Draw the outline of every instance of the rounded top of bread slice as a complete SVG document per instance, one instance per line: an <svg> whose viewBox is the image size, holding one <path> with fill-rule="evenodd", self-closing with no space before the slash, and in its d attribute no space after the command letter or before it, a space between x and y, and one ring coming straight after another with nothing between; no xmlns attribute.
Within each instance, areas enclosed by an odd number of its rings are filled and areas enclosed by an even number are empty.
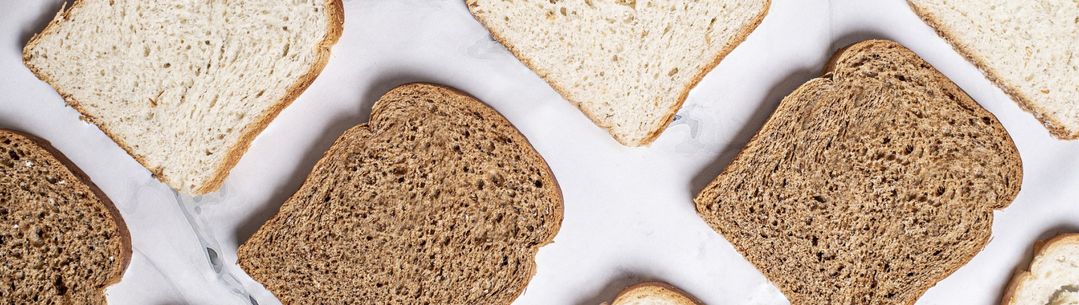
<svg viewBox="0 0 1079 305"><path fill-rule="evenodd" d="M105 304L104 288L119 281L129 261L131 252L130 238L125 225L112 203L72 164L44 141L22 133L0 129L0 258L0 304Z"/></svg>
<svg viewBox="0 0 1079 305"><path fill-rule="evenodd" d="M1034 250L1035 254L1028 269L1017 272L1013 278L1003 299L1002 304L1007 305L1079 305L1079 234L1075 233L1058 235L1050 240L1037 243Z"/></svg>
<svg viewBox="0 0 1079 305"><path fill-rule="evenodd" d="M562 221L562 198L558 185L544 160L515 128L496 111L464 93L437 85L409 84L389 91L374 104L370 122L347 130L316 165L302 187L238 251L238 264L285 304L342 303L358 300L373 304L509 304L523 291L535 268L534 257L541 246L552 241Z"/></svg>
<svg viewBox="0 0 1079 305"><path fill-rule="evenodd" d="M610 305L702 305L698 301L684 292L668 284L661 282L644 282L629 287L622 291Z"/></svg>

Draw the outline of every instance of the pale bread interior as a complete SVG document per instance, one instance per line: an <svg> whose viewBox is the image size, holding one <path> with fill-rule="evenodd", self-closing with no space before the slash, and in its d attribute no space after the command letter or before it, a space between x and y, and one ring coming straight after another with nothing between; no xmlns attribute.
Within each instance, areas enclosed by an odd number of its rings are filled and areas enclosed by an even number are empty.
<svg viewBox="0 0 1079 305"><path fill-rule="evenodd" d="M214 190L257 132L306 86L322 66L328 46L323 43L335 39L331 0L170 1L110 0L82 0L59 14L43 32L33 38L24 51L24 61L38 76L55 87L86 118L100 127L160 179L181 192L199 194Z"/></svg>
<svg viewBox="0 0 1079 305"><path fill-rule="evenodd" d="M605 128L622 144L636 146L650 143L671 120L692 86L759 23L768 7L769 1L753 0L670 1L639 0L535 1L467 0L469 10L503 43L566 98L575 104L598 125Z"/></svg>
<svg viewBox="0 0 1079 305"><path fill-rule="evenodd" d="M1033 260L1029 272L1021 273L1020 278L1013 288L1010 300L1006 300L1006 305L1079 305L1079 235L1071 235L1061 238L1055 239L1042 247Z"/></svg>
<svg viewBox="0 0 1079 305"><path fill-rule="evenodd" d="M994 80L1044 123L1058 137L1068 139L1079 139L1079 46L1075 45L1079 37L1079 2L1073 1L1040 0L1026 1L998 0L978 1L956 0L908 0L918 12L943 34L958 49L973 60Z"/></svg>

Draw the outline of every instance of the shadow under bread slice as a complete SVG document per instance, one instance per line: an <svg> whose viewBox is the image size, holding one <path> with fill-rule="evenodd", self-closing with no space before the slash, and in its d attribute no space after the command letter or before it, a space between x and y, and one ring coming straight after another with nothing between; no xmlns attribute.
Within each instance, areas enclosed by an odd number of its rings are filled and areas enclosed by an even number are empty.
<svg viewBox="0 0 1079 305"><path fill-rule="evenodd" d="M347 130L324 155L300 189L238 251L238 265L286 304L342 304L359 300L372 304L509 304L522 292L535 270L534 256L540 247L552 241L562 221L562 197L554 177L545 162L518 131L496 111L464 93L437 85L410 84L389 91L374 104L370 122Z"/></svg>
<svg viewBox="0 0 1079 305"><path fill-rule="evenodd" d="M993 210L1007 207L1019 191L1022 179L1021 159L1009 135L997 120L938 71L908 49L894 42L874 40L858 43L838 52L821 78L811 80L783 99L769 120L730 165L694 199L699 214L784 292L792 304L912 304L929 288L966 263L987 244L991 234Z"/></svg>
<svg viewBox="0 0 1079 305"><path fill-rule="evenodd" d="M106 304L104 293L105 287L119 281L130 260L131 252L130 236L121 217L109 199L78 169L45 141L22 133L0 129L0 259L0 304Z"/></svg>

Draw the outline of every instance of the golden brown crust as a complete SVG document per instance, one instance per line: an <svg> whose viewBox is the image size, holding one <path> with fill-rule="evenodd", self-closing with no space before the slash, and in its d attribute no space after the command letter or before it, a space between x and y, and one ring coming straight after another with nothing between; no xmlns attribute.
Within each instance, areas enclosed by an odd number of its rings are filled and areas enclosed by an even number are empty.
<svg viewBox="0 0 1079 305"><path fill-rule="evenodd" d="M672 297L686 299L684 300L678 300L680 305L701 305L705 304L701 302L694 297L680 289L664 282L654 281L647 282L642 282L628 287L622 291L617 295L611 305L620 305L623 298L641 289L650 290L657 290L667 294L673 294Z"/></svg>
<svg viewBox="0 0 1079 305"><path fill-rule="evenodd" d="M1031 263L1026 268L1017 269L1012 279L1007 286L1006 291L1002 298L1001 305L1013 305L1017 303L1015 296L1019 285L1026 281L1032 276L1031 271L1034 263L1042 253L1050 249L1066 244L1079 244L1079 233L1066 233L1054 237L1050 239L1036 242L1033 250Z"/></svg>
<svg viewBox="0 0 1079 305"><path fill-rule="evenodd" d="M103 297L105 292L103 289L117 283L121 280L130 262L132 254L132 245L130 233L123 218L114 204L96 184L84 172L62 153L54 147L46 140L24 132L7 129L0 129L0 134L7 133L13 134L31 141L49 153L52 157L58 161L72 174L96 196L103 205L113 222L116 226L120 235L121 249L120 255L116 261L116 265L112 269L114 272L104 284L99 294Z"/></svg>
<svg viewBox="0 0 1079 305"><path fill-rule="evenodd" d="M1079 139L1079 131L1069 133L1062 123L1050 116L1046 110L1041 108L1020 90L1016 89L1014 85L1008 83L1001 78L999 73L988 64L986 60L962 44L957 43L956 35L943 26L936 16L920 7L912 0L907 0L908 4L916 14L932 28L959 53L981 70L984 76L1001 88L1006 94L1010 95L1023 110L1034 115L1050 132L1054 137L1064 140L1074 140Z"/></svg>
<svg viewBox="0 0 1079 305"><path fill-rule="evenodd" d="M194 195L200 195L215 191L220 188L230 171L245 153L254 139L280 112L294 101L319 75L329 59L331 48L340 37L343 30L344 14L342 0L327 0L326 13L329 19L327 35L318 46L317 59L311 69L287 90L287 94L280 100L268 108L255 120L244 128L238 141L231 147L223 160L214 171L213 175L201 186L196 189ZM68 19L72 11L78 9L84 0L75 0L71 7L62 7L55 18L39 33L34 35L23 49L23 63L34 75L54 88L72 108L79 112L83 120L95 125L118 144L124 151L152 173L155 178L175 189L180 185L165 174L161 168L152 166L141 156L135 153L131 146L115 135L103 121L84 109L81 105L71 94L64 92L58 84L30 63L29 51L39 43L39 39L56 31L60 20Z"/></svg>
<svg viewBox="0 0 1079 305"><path fill-rule="evenodd" d="M547 77L548 73L536 65L498 32L472 10L472 5L475 0L466 0L466 5L474 18L487 29L493 39L506 47L510 52L530 69L542 78L557 92L565 99L575 106L582 112L596 125L605 129L622 145L636 147L649 145L668 127L688 96L690 91L731 52L751 34L763 20L769 10L771 0L765 0L761 10L758 14L747 26L743 27L735 37L729 41L710 63L704 66L683 89L678 99L665 114L660 125L639 142L631 142L611 132L611 127L604 122L596 115L581 107L580 101L571 99L569 92Z"/></svg>
<svg viewBox="0 0 1079 305"><path fill-rule="evenodd" d="M837 65L842 58L850 52L876 44L899 44L893 41L885 40L865 40L839 49L828 61L822 73L822 77L811 79L783 99L787 101L788 97L801 95L815 86L811 85L818 82L833 82L833 74L839 66ZM939 277L916 288L919 296L923 294L938 282L945 279L971 260L984 249L990 239L988 235L978 242L980 247L963 258L955 266L951 266ZM938 72L935 84L941 84L962 94L965 98L956 99L965 104L968 108L978 112L978 116L990 116L994 121L999 122L994 115L980 106L962 90L943 74ZM1022 181L1022 161L1013 140L1009 136L1005 136L1011 147L1007 151L1009 159L1015 160L1018 168L1017 175L1017 181ZM1015 188L1005 195L1006 201L992 207L996 209L1004 209L1017 196L1020 190L1019 182ZM705 192L700 192L694 200L698 213L703 215L701 208L702 204L707 201ZM772 130L777 115L773 114L762 126L760 130ZM794 291L790 291L785 287L777 286L783 294L790 298L796 295ZM776 278L782 275L769 270L760 270L771 278ZM731 160L739 160L744 158L748 150L743 149ZM762 134L758 133L753 136L748 143L756 143ZM731 169L728 165L717 177L728 175ZM1007 135L1007 131L997 122L997 131ZM741 254L747 252L738 245L735 245ZM917 299L913 299L908 304L912 305L916 303ZM990 227L993 220L991 216ZM792 304L797 301L792 299Z"/></svg>

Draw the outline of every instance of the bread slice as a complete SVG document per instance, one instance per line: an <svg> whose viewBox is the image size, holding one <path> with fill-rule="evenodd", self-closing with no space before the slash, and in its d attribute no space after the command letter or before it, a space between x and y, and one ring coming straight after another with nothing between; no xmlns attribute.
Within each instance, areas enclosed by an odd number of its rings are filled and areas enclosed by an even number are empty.
<svg viewBox="0 0 1079 305"><path fill-rule="evenodd" d="M678 289L665 283L659 282L647 282L634 285L626 289L619 294L611 305L699 305L701 304L685 293Z"/></svg>
<svg viewBox="0 0 1079 305"><path fill-rule="evenodd" d="M670 122L692 88L761 22L769 6L769 0L656 1L648 0L526 1L467 0L467 6L475 17L518 58L548 82L559 93L578 107L599 126L607 129L616 140L624 145L639 146L651 143Z"/></svg>
<svg viewBox="0 0 1079 305"><path fill-rule="evenodd" d="M562 221L562 197L554 177L541 156L536 153L525 138L499 113L466 94L437 85L411 84L391 90L374 104L370 123L354 127L341 136L318 163L301 188L238 251L238 264L253 278L261 283L285 304L343 304L358 300L371 304L510 304L522 291L534 273L534 257L539 248L553 239Z"/></svg>
<svg viewBox="0 0 1079 305"><path fill-rule="evenodd" d="M268 0L194 2L174 2L127 0L79 0L69 8L63 9L43 31L32 38L24 50L24 63L37 77L52 85L83 118L99 127L159 179L181 192L198 195L217 190L256 135L283 109L311 84L328 59L330 48L341 34L343 15L340 0L310 0L290 1Z"/></svg>
<svg viewBox="0 0 1079 305"><path fill-rule="evenodd" d="M1035 246L1035 255L1028 270L1017 273L1013 279L1003 300L1002 305L1079 305L1079 234L1065 234Z"/></svg>
<svg viewBox="0 0 1079 305"><path fill-rule="evenodd" d="M109 199L89 181L85 175L46 142L25 134L0 129L0 259L0 304L105 304L104 290L108 285L118 282L127 266L131 255L130 236L120 215Z"/></svg>
<svg viewBox="0 0 1079 305"><path fill-rule="evenodd" d="M986 75L1019 103L1023 108L1032 113L1057 137L1063 139L1079 139L1079 47L1076 43L1079 38L1079 4L1073 1L1036 0L1028 1L995 0L981 1L948 0L907 0L914 10L961 53L980 68Z"/></svg>
<svg viewBox="0 0 1079 305"><path fill-rule="evenodd" d="M694 199L698 213L787 295L792 304L911 304L928 289L967 262L985 246L991 234L992 210L1006 207L1019 192L1022 176L1020 157L1009 135L992 114L983 109L953 83L911 51L894 42L877 40L860 42L836 54L823 77L808 81L786 98L736 159Z"/></svg>

